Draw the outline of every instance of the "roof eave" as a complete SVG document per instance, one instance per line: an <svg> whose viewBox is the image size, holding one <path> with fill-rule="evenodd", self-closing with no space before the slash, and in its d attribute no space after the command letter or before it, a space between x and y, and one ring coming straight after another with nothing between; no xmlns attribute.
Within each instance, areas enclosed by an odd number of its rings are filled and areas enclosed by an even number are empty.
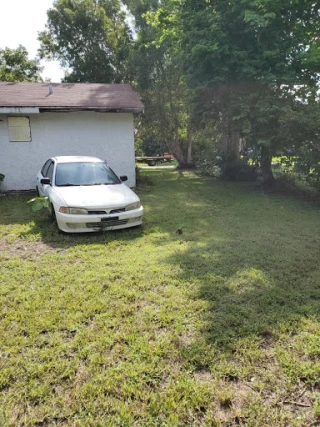
<svg viewBox="0 0 320 427"><path fill-rule="evenodd" d="M40 112L71 112L88 111L106 113L132 113L137 114L145 112L143 107L93 107L77 106L79 107L71 106L60 106L56 107L48 106L39 107Z"/></svg>
<svg viewBox="0 0 320 427"><path fill-rule="evenodd" d="M35 110L32 112L51 112L49 111L58 112L62 112L85 111L103 112L118 113L132 113L136 114L144 112L144 107L97 107L75 106L22 106L0 106L0 112L7 113L31 113L31 109Z"/></svg>

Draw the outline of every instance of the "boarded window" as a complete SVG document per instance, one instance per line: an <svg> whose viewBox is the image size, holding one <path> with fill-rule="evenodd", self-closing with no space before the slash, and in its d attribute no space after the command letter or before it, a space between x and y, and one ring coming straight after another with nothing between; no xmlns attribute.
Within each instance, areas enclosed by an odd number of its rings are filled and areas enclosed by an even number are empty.
<svg viewBox="0 0 320 427"><path fill-rule="evenodd" d="M11 142L27 142L31 141L31 137L30 122L28 117L8 117L9 138Z"/></svg>

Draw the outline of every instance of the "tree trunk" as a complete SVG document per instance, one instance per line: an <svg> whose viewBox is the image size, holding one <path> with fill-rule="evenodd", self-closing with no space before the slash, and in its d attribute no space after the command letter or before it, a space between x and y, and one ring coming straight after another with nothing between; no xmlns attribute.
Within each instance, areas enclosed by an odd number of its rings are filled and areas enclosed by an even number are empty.
<svg viewBox="0 0 320 427"><path fill-rule="evenodd" d="M229 144L230 146L229 138L230 140L228 133L224 133L222 137L221 149L223 153L227 154L229 150Z"/></svg>
<svg viewBox="0 0 320 427"><path fill-rule="evenodd" d="M175 137L173 153L181 168L184 168L186 163L185 157L181 149L180 145L179 134L179 130L177 125L175 125Z"/></svg>
<svg viewBox="0 0 320 427"><path fill-rule="evenodd" d="M265 146L261 146L261 168L262 172L263 182L265 185L270 186L274 185L275 181L275 180L272 169L272 155L269 147Z"/></svg>
<svg viewBox="0 0 320 427"><path fill-rule="evenodd" d="M240 157L240 132L237 130L233 130L231 136L231 142L230 153L232 153L238 160Z"/></svg>
<svg viewBox="0 0 320 427"><path fill-rule="evenodd" d="M223 135L222 144L222 151L226 154L233 154L238 160L240 156L240 132L236 130L231 132L226 133Z"/></svg>
<svg viewBox="0 0 320 427"><path fill-rule="evenodd" d="M192 154L193 136L191 131L189 129L188 134L188 139L187 152L187 156L186 163L191 166L193 162L192 155Z"/></svg>

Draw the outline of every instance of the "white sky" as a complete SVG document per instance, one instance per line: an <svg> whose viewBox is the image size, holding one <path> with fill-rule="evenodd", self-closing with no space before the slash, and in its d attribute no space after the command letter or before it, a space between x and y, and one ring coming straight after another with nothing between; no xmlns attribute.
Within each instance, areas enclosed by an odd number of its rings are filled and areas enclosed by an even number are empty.
<svg viewBox="0 0 320 427"><path fill-rule="evenodd" d="M53 0L0 0L1 11L0 14L0 48L6 48L4 47L15 48L21 43L28 50L30 58L35 58L39 47L38 32L44 30L47 19L46 12L53 5ZM65 73L60 67L58 62L54 61L50 62L42 61L41 64L45 67L42 74L43 78L49 78L53 82L60 82Z"/></svg>

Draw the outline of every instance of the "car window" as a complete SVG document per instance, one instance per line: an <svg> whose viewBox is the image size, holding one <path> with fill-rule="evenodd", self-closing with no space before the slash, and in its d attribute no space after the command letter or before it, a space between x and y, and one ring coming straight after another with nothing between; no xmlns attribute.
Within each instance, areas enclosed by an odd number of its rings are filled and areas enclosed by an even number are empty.
<svg viewBox="0 0 320 427"><path fill-rule="evenodd" d="M54 163L55 162L51 162L48 169L47 174L47 176L50 180L52 182L53 173Z"/></svg>
<svg viewBox="0 0 320 427"><path fill-rule="evenodd" d="M55 177L55 185L58 186L100 185L106 185L121 184L120 180L108 165L102 162L76 162L72 163L58 163L57 165Z"/></svg>
<svg viewBox="0 0 320 427"><path fill-rule="evenodd" d="M47 160L43 167L42 166L41 173L43 177L47 177L47 173L50 163L52 162L51 159Z"/></svg>

